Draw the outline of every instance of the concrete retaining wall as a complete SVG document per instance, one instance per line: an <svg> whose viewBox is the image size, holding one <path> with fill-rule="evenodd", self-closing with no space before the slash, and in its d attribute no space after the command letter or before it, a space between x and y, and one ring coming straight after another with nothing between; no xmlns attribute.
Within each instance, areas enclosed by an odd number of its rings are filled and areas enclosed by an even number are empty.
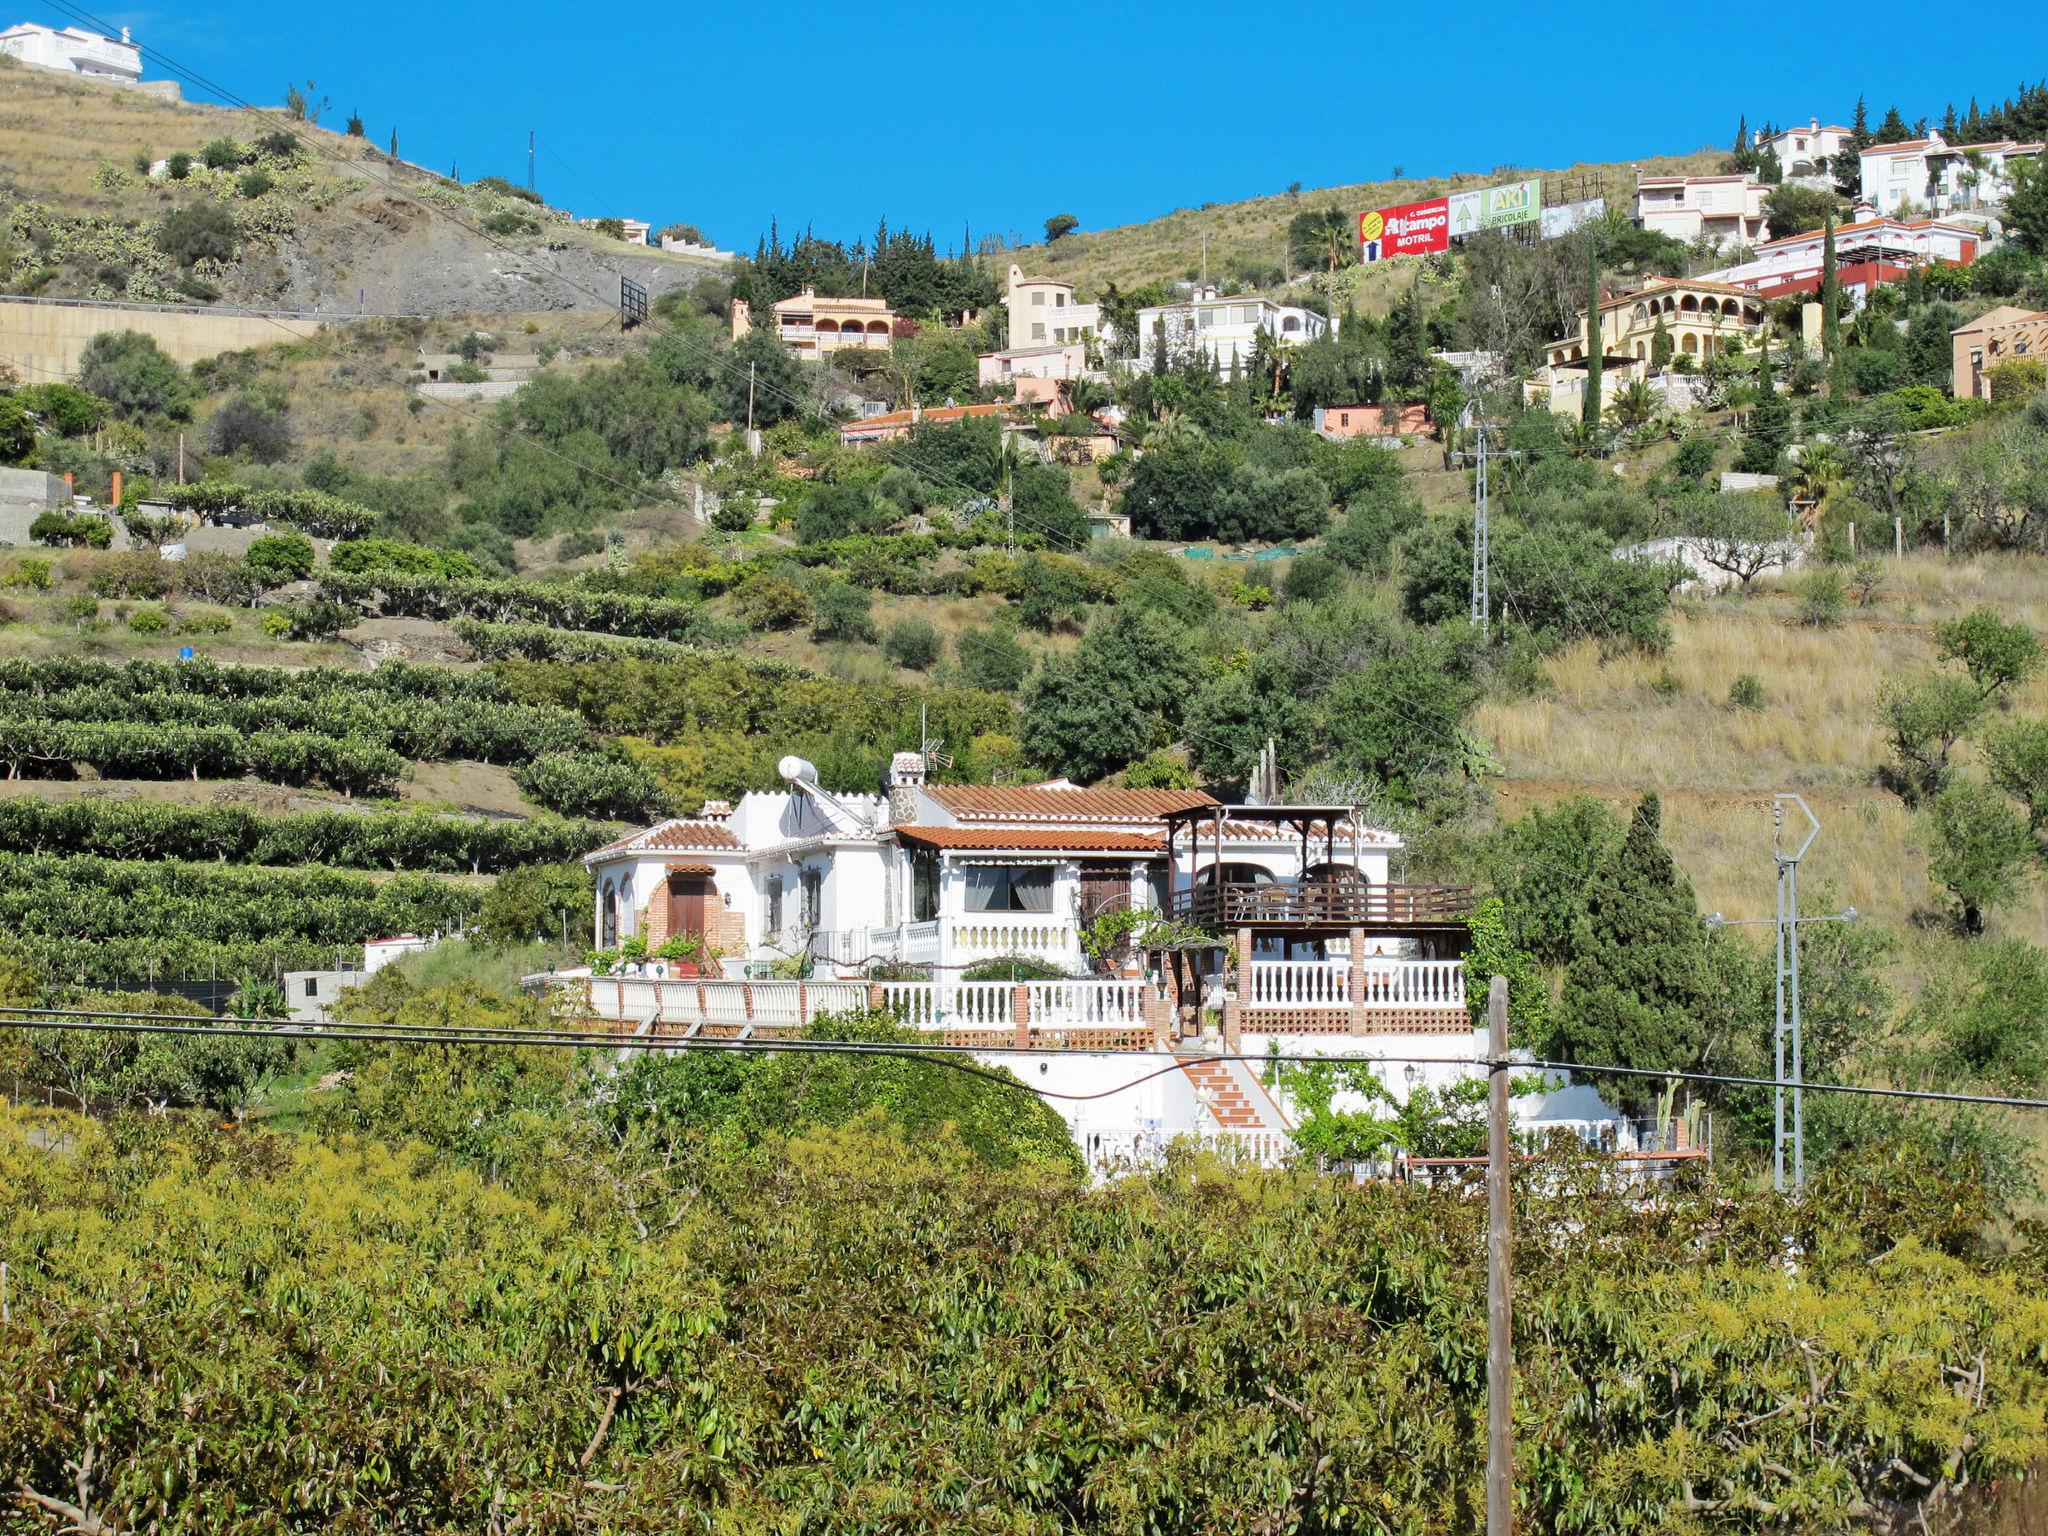
<svg viewBox="0 0 2048 1536"><path fill-rule="evenodd" d="M223 353L312 337L327 323L339 323L357 317L299 315L189 307L0 298L0 359L15 366L26 383L74 376L87 343L98 333L134 330L150 336L179 363L186 365Z"/></svg>

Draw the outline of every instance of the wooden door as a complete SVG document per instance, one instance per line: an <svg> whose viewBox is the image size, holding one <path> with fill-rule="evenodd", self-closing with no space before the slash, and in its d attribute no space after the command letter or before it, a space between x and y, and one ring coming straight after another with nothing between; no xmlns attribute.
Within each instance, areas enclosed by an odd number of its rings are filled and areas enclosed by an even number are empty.
<svg viewBox="0 0 2048 1536"><path fill-rule="evenodd" d="M707 875L678 873L669 877L669 934L673 936L687 934L706 935L713 891L711 878Z"/></svg>
<svg viewBox="0 0 2048 1536"><path fill-rule="evenodd" d="M1118 909L1128 904L1131 882L1129 863L1089 862L1082 865L1080 875L1080 919L1085 924L1105 911Z"/></svg>

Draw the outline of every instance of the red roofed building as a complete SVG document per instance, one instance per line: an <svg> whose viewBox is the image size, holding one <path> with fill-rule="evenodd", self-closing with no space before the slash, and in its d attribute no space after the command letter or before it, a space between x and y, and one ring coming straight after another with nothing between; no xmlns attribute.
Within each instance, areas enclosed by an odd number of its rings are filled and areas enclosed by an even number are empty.
<svg viewBox="0 0 2048 1536"><path fill-rule="evenodd" d="M1900 281L1913 267L1933 263L1964 267L1975 261L1984 235L1972 224L1948 218L1907 221L1877 216L1836 227L1837 275L1844 291L1859 301L1877 284ZM1801 293L1819 293L1824 262L1825 231L1818 230L1757 245L1752 260L1705 275L1711 279L1745 288L1766 299Z"/></svg>
<svg viewBox="0 0 2048 1536"><path fill-rule="evenodd" d="M908 435L912 427L921 423L951 424L972 418L1000 416L1003 408L996 404L952 405L925 408L914 405L908 409L883 413L843 425L840 430L842 444L850 446L895 441Z"/></svg>

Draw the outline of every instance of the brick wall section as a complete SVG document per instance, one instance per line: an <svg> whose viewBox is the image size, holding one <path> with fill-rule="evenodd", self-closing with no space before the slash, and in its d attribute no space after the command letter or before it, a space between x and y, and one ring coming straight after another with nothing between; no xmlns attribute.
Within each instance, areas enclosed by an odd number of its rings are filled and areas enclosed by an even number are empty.
<svg viewBox="0 0 2048 1536"><path fill-rule="evenodd" d="M1350 1031L1352 1035L1363 1035L1370 1032L1366 1003L1366 975L1364 963L1364 931L1360 928L1348 929L1349 961Z"/></svg>
<svg viewBox="0 0 2048 1536"><path fill-rule="evenodd" d="M1014 1031L1014 1043L1020 1047L1030 1046L1029 993L1022 984L1013 985L1011 997L1011 1008Z"/></svg>

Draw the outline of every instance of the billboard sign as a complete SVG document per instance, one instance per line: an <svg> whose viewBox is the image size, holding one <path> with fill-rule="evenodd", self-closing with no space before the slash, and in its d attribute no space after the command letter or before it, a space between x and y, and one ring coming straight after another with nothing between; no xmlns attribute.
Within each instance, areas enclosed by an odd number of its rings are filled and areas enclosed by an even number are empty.
<svg viewBox="0 0 2048 1536"><path fill-rule="evenodd" d="M1591 221L1604 217L1606 210L1605 197L1597 197L1542 209L1539 232L1544 239L1555 239L1570 233Z"/></svg>
<svg viewBox="0 0 2048 1536"><path fill-rule="evenodd" d="M1448 250L1450 227L1448 199L1440 198L1361 213L1359 223L1360 261L1368 263L1400 256L1440 253Z"/></svg>
<svg viewBox="0 0 2048 1536"><path fill-rule="evenodd" d="M1537 222L1541 213L1541 180L1531 179L1453 194L1448 199L1451 235L1462 238L1481 231Z"/></svg>

